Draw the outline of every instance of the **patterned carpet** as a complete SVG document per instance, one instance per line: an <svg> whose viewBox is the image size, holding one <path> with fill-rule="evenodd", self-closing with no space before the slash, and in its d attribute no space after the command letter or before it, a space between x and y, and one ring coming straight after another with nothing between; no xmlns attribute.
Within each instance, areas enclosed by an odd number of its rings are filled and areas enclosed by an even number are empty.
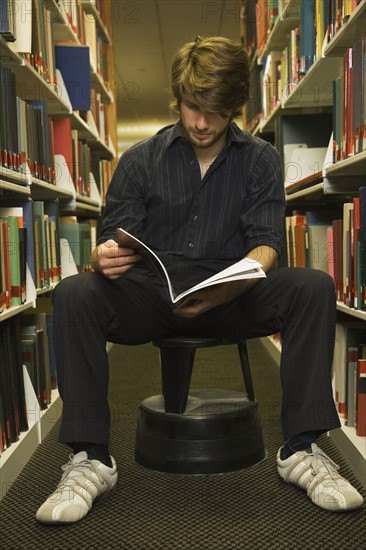
<svg viewBox="0 0 366 550"><path fill-rule="evenodd" d="M116 493L108 499L95 505L90 513L80 522L74 525L53 527L37 524L34 512L60 480L60 466L68 460L69 449L57 443L57 424L31 459L0 505L1 528L0 533L1 548L9 550L93 549L154 550L327 549L357 550L365 548L366 507L353 513L335 514L321 510L311 503L300 489L283 483L276 472L275 457L282 440L279 421L280 389L278 368L259 342L253 340L249 347L254 385L259 404L267 455L265 461L249 469L224 475L198 476L161 474L141 468L134 463L133 456L138 402L146 397L160 392L160 376L157 350L149 345L134 347L114 346L110 353L111 378L110 401L112 414L111 451L119 467L119 481ZM236 346L198 350L191 386L197 388L222 388L242 391L242 383ZM359 485L330 439L323 435L319 445L341 466L342 473L350 479L365 496Z"/></svg>

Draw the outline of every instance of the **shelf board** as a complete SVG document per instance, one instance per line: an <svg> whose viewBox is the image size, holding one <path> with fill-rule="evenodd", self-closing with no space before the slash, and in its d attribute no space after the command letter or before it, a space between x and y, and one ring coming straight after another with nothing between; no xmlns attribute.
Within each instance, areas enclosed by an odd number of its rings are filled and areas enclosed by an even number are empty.
<svg viewBox="0 0 366 550"><path fill-rule="evenodd" d="M312 200L324 197L325 196L329 197L334 196L343 196L342 199L346 196L351 197L357 196L359 187L363 182L356 177L352 178L339 178L329 179L325 178L321 181L308 186L304 188L299 187L299 189L285 195L288 202L300 198Z"/></svg>
<svg viewBox="0 0 366 550"><path fill-rule="evenodd" d="M347 48L351 47L360 39L364 36L366 27L366 0L363 0L357 7L351 15L348 20L338 31L324 49L324 55L327 57L338 56L336 57L342 56Z"/></svg>
<svg viewBox="0 0 366 550"><path fill-rule="evenodd" d="M0 34L0 59L1 63L11 68L15 65L22 65L23 59L18 53L12 50L11 42L6 41Z"/></svg>
<svg viewBox="0 0 366 550"><path fill-rule="evenodd" d="M51 284L41 288L37 288L36 291L37 296L42 296L40 295L46 294L54 290L55 287L57 283L51 283Z"/></svg>
<svg viewBox="0 0 366 550"><path fill-rule="evenodd" d="M258 56L258 63L262 65L263 58L272 51L282 51L288 43L288 33L299 25L300 21L300 16L299 1L293 0L282 15L282 17L278 16L269 34L268 38L264 46Z"/></svg>
<svg viewBox="0 0 366 550"><path fill-rule="evenodd" d="M115 154L113 150L105 143L99 138L95 139L88 140L88 144L91 150L97 151L102 154L103 158L106 158L110 160L114 158Z"/></svg>
<svg viewBox="0 0 366 550"><path fill-rule="evenodd" d="M52 19L53 33L54 41L65 41L70 42L76 45L80 45L81 44L77 36L77 35L71 27L69 22L67 18L67 15L61 3L57 3L56 0L45 0L45 4L47 9L51 12Z"/></svg>
<svg viewBox="0 0 366 550"><path fill-rule="evenodd" d="M100 93L102 101L106 103L113 103L114 99L111 90L108 90L107 85L104 81L102 77L91 64L91 83L94 87L97 93Z"/></svg>
<svg viewBox="0 0 366 550"><path fill-rule="evenodd" d="M76 201L75 207L77 212L82 212L86 211L89 212L100 213L101 211L101 205L97 206L89 203L84 200L82 201Z"/></svg>
<svg viewBox="0 0 366 550"><path fill-rule="evenodd" d="M366 488L366 437L360 437L355 434L355 429L346 427L344 424L343 419L341 419L342 427L338 429L332 430L329 433L330 438L332 439L346 460L364 488Z"/></svg>
<svg viewBox="0 0 366 550"><path fill-rule="evenodd" d="M56 185L49 183L43 181L32 177L31 194L33 198L39 199L58 198L63 199L72 198L76 195L73 191L59 187Z"/></svg>
<svg viewBox="0 0 366 550"><path fill-rule="evenodd" d="M366 170L366 149L365 151L331 165L326 168L325 173L328 176L357 176L355 175L365 176Z"/></svg>
<svg viewBox="0 0 366 550"><path fill-rule="evenodd" d="M33 307L34 303L33 301L29 301L19 306L12 307L0 313L0 322L10 318L24 311Z"/></svg>
<svg viewBox="0 0 366 550"><path fill-rule="evenodd" d="M104 24L100 16L100 14L95 5L89 0L82 0L81 2L84 12L92 15L96 23L97 28L99 31L101 38L109 45L111 45L111 39L107 29Z"/></svg>
<svg viewBox="0 0 366 550"><path fill-rule="evenodd" d="M63 101L62 97L54 90L52 86L48 84L36 70L23 59L23 64L13 66L12 69L16 76L17 84L17 94L20 98L25 100L41 98L45 99L47 101L48 113L50 115L55 115L56 114L66 116L70 113L69 105Z"/></svg>
<svg viewBox="0 0 366 550"><path fill-rule="evenodd" d="M319 107L327 107L333 105L333 80L341 73L343 64L342 58L333 57L326 58L321 57L311 66L308 71L298 83L293 83L288 86L288 91L284 90L282 96L282 109L290 108Z"/></svg>
<svg viewBox="0 0 366 550"><path fill-rule="evenodd" d="M0 500L5 496L7 491L18 476L32 455L48 433L60 416L62 405L58 390L52 390L51 395L51 403L46 410L41 411L41 416L39 420L35 420L31 418L33 411L28 411L28 417L29 429L21 433L17 442L11 444L3 453L0 458L1 487L0 496Z"/></svg>
<svg viewBox="0 0 366 550"><path fill-rule="evenodd" d="M26 464L29 458L36 450L39 444L38 426L36 422L33 422L27 431L21 433L18 441L10 445L8 449L6 449L0 457L1 488L0 495L0 500L5 496L12 483L14 482Z"/></svg>
<svg viewBox="0 0 366 550"><path fill-rule="evenodd" d="M19 194L23 196L30 196L31 192L30 191L30 187L0 179L0 196L8 192L11 193Z"/></svg>
<svg viewBox="0 0 366 550"><path fill-rule="evenodd" d="M301 0L290 0L284 4L284 1L280 2L280 10L282 7L282 11L281 15L283 19L295 19L299 21L300 21L301 13Z"/></svg>
<svg viewBox="0 0 366 550"><path fill-rule="evenodd" d="M0 177L2 180L14 183L25 186L28 184L28 180L26 175L21 173L2 166L1 168L0 166Z"/></svg>
<svg viewBox="0 0 366 550"><path fill-rule="evenodd" d="M79 137L80 139L84 139L88 141L98 140L99 136L93 132L87 123L80 116L77 112L72 112L71 117L72 127L78 131Z"/></svg>
<svg viewBox="0 0 366 550"><path fill-rule="evenodd" d="M347 314L353 317L366 321L366 311L357 310L352 308L350 308L341 302L337 301L337 310Z"/></svg>

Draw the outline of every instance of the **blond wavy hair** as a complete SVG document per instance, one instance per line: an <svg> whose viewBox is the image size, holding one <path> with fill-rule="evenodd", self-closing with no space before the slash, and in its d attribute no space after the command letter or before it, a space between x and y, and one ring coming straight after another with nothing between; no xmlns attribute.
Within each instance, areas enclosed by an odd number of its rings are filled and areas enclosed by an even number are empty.
<svg viewBox="0 0 366 550"><path fill-rule="evenodd" d="M179 49L174 58L171 70L171 87L174 98L169 105L179 112L182 99L184 93L193 94L199 103L206 109L213 112L222 112L231 111L234 118L241 115L242 108L249 96L249 84L250 74L248 57L241 44L223 37L216 36L212 37L202 37L198 36L196 40L185 44Z"/></svg>

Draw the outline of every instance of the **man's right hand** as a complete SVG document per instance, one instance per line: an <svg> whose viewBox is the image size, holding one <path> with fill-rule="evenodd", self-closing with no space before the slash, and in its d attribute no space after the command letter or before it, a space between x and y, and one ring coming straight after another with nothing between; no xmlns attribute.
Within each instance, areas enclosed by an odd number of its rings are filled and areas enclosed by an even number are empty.
<svg viewBox="0 0 366 550"><path fill-rule="evenodd" d="M93 270L98 272L110 279L114 279L118 278L131 268L137 262L142 258L133 249L120 247L114 240L108 240L95 248L91 257L91 263Z"/></svg>

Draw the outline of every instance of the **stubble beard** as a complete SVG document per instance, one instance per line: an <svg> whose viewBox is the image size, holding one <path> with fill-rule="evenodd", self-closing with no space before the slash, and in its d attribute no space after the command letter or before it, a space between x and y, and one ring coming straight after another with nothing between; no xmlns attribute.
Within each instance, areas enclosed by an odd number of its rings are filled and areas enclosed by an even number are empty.
<svg viewBox="0 0 366 550"><path fill-rule="evenodd" d="M216 132L210 135L211 139L202 142L201 140L195 138L192 134L195 130L194 128L186 127L183 121L181 120L183 131L186 138L190 143L193 147L201 149L205 149L209 148L217 143L227 132L228 128L230 124L229 120L227 124L220 132Z"/></svg>

